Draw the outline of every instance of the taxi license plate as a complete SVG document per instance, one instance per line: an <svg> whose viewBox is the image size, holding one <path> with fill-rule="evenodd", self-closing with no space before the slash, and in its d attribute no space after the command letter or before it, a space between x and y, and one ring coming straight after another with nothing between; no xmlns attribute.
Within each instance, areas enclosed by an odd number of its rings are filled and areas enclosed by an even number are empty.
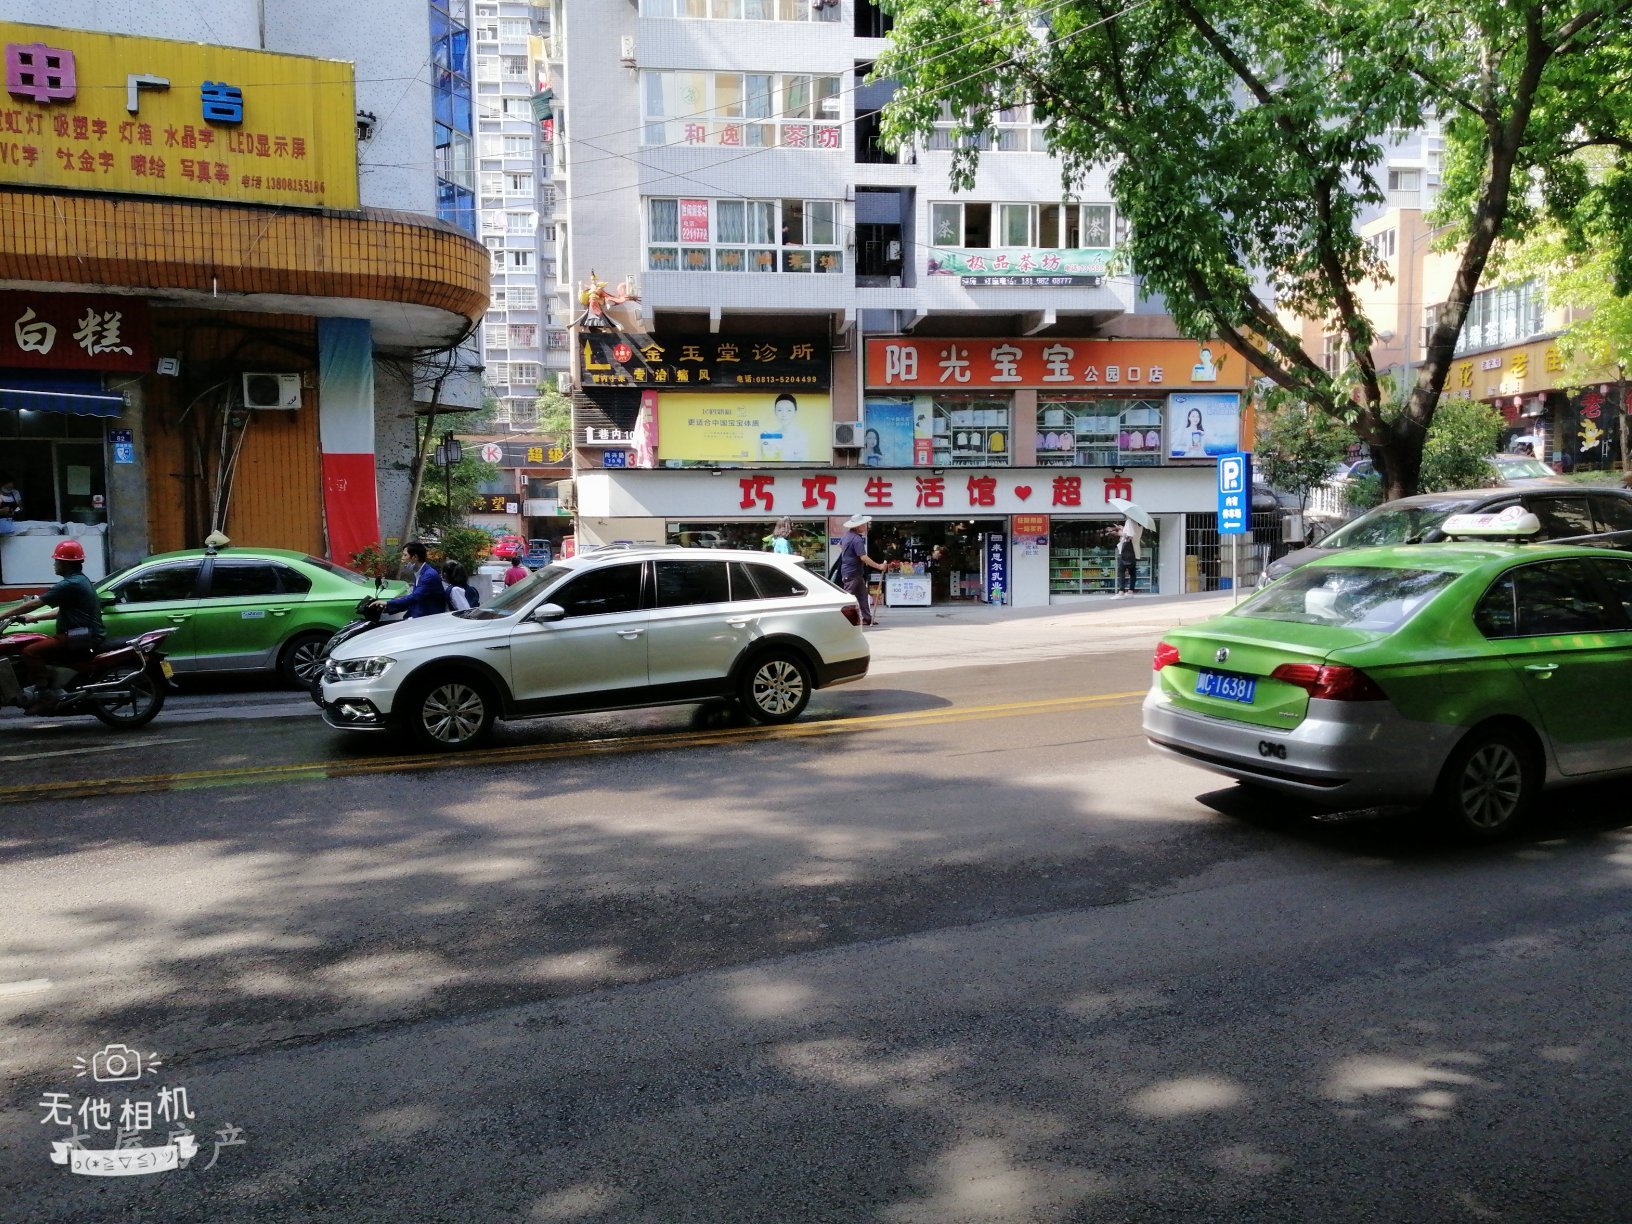
<svg viewBox="0 0 1632 1224"><path fill-rule="evenodd" d="M1196 692L1201 695L1215 697L1244 704L1252 704L1255 695L1256 678L1202 669L1197 676Z"/></svg>
<svg viewBox="0 0 1632 1224"><path fill-rule="evenodd" d="M167 680L173 678L174 672L171 663L167 660L161 660L160 662L162 673Z"/></svg>

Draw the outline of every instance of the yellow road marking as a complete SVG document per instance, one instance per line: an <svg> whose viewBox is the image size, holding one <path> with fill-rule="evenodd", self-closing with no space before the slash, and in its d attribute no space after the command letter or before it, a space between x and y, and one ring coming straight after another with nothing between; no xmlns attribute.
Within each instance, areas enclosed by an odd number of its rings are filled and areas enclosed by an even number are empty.
<svg viewBox="0 0 1632 1224"><path fill-rule="evenodd" d="M658 733L566 743L535 743L449 754L421 754L201 770L123 778L68 780L0 788L0 803L8 803L193 789L259 782L285 782L456 767L501 764L813 737L869 730L886 730L1062 712L1143 698L1144 689L1135 691L793 723L777 726L750 726L689 733Z"/></svg>

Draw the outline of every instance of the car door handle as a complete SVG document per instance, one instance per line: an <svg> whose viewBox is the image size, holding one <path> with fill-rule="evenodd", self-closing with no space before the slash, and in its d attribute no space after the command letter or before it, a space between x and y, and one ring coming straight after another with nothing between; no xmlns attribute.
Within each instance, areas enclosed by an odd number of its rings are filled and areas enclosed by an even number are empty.
<svg viewBox="0 0 1632 1224"><path fill-rule="evenodd" d="M617 630L618 636L627 640L633 640L641 636L644 630L640 629Z"/></svg>
<svg viewBox="0 0 1632 1224"><path fill-rule="evenodd" d="M191 614L168 614L168 619L177 624L181 624L190 619Z"/></svg>
<svg viewBox="0 0 1632 1224"><path fill-rule="evenodd" d="M1539 678L1549 678L1552 673L1558 670L1558 664L1531 664L1524 667L1526 671L1538 674Z"/></svg>
<svg viewBox="0 0 1632 1224"><path fill-rule="evenodd" d="M738 619L729 619L727 622L728 626L738 629L743 628L753 623L756 618L742 618Z"/></svg>
<svg viewBox="0 0 1632 1224"><path fill-rule="evenodd" d="M272 607L268 609L273 615L282 616L287 614L290 610L288 607Z"/></svg>

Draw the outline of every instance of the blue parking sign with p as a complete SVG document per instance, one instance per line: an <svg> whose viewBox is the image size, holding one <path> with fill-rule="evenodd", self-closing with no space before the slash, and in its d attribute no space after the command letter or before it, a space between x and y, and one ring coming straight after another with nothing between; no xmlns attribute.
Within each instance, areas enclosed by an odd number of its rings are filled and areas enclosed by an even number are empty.
<svg viewBox="0 0 1632 1224"><path fill-rule="evenodd" d="M1247 534L1250 530L1251 483L1251 453L1236 452L1220 456L1217 471L1217 507L1218 529L1220 534Z"/></svg>

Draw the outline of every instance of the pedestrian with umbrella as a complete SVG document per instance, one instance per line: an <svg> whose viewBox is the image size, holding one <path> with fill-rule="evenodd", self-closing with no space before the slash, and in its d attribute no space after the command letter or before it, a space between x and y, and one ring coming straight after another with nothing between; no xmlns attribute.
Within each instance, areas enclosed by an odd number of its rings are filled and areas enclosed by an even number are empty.
<svg viewBox="0 0 1632 1224"><path fill-rule="evenodd" d="M1124 515L1124 521L1118 533L1116 552L1117 586L1116 598L1129 597L1135 594L1138 561L1144 529L1154 527L1154 521L1148 513L1136 504L1124 498L1113 497L1109 499L1111 506Z"/></svg>

